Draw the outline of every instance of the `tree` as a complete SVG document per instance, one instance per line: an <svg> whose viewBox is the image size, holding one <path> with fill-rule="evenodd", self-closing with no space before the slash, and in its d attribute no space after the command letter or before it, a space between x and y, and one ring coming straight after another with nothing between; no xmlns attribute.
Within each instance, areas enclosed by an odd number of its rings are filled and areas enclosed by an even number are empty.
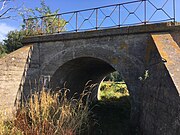
<svg viewBox="0 0 180 135"><path fill-rule="evenodd" d="M4 56L6 53L6 49L2 42L0 42L0 57Z"/></svg>
<svg viewBox="0 0 180 135"><path fill-rule="evenodd" d="M22 43L23 42L21 42L25 32L21 30L22 31L19 31L15 30L17 31L12 31L7 34L7 39L3 40L4 41L4 45L7 49L7 53L9 53L18 49L23 46Z"/></svg>
<svg viewBox="0 0 180 135"><path fill-rule="evenodd" d="M46 5L44 0L41 0L41 7L37 7L34 9L24 8L25 12L22 12L20 13L23 18L24 22L24 26L23 24L24 29L26 29L26 34L29 35L41 34L46 33L52 33L65 31L65 26L67 22L63 19L58 17L58 15L59 9L55 10L57 11L52 12L49 6ZM37 17L40 16L42 17ZM24 14L25 13L27 14ZM29 19L26 19L27 18ZM25 27L26 25L26 28Z"/></svg>
<svg viewBox="0 0 180 135"><path fill-rule="evenodd" d="M36 11L40 13L41 16L45 16L42 21L43 21L42 23L44 24L45 32L48 33L53 33L58 31L56 30L60 31L58 30L62 31L66 31L65 30L64 26L66 25L66 21L63 19L58 19L57 15L59 11L59 9L58 9L54 12L53 13L47 5L46 5L44 0L41 0L41 8L36 8Z"/></svg>
<svg viewBox="0 0 180 135"><path fill-rule="evenodd" d="M56 16L59 10L59 9L54 12L51 11L50 7L45 4L44 0L41 0L41 7L36 7L35 9L31 9L25 8L24 9L25 12L19 12L19 13L22 17L24 19L27 17L33 18L38 16L38 15L42 16L46 16L43 20L44 25L43 26L43 30L47 33L54 33L60 25L62 27L61 31L66 29L63 29L66 23L65 20L61 19L58 19ZM7 53L9 53L18 49L23 46L21 40L22 42L23 37L27 35L31 35L31 36L42 33L43 32L41 28L40 30L40 24L38 24L38 19L29 19L28 22L29 23L28 26L27 30L24 29L25 25L25 24L22 25L22 29L19 31L12 31L7 34L7 39L4 40L4 47L8 48L7 49Z"/></svg>

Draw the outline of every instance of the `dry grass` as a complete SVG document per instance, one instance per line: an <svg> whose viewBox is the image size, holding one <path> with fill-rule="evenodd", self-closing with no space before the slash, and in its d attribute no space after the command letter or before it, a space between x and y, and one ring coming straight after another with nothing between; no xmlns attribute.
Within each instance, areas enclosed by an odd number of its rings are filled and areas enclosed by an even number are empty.
<svg viewBox="0 0 180 135"><path fill-rule="evenodd" d="M0 134L3 135L43 135L73 135L80 134L86 130L88 129L89 123L89 115L90 113L88 99L90 95L90 92L84 90L79 99L72 98L70 99L67 98L68 90L64 89L56 93L51 93L44 90L42 90L39 94L38 92L33 94L26 105L17 110L15 117L10 121L6 121L2 119L0 119Z"/></svg>

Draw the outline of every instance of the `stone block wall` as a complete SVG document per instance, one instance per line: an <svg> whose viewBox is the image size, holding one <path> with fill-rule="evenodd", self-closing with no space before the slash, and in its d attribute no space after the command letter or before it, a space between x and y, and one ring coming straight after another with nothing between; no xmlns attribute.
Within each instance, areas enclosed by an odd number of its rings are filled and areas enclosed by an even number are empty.
<svg viewBox="0 0 180 135"><path fill-rule="evenodd" d="M13 110L16 98L17 98L20 87L23 77L27 60L31 46L26 46L22 48L17 50L12 53L7 55L2 58L0 58L0 93L1 91L0 98L0 110L5 111L6 111L6 113L10 112Z"/></svg>

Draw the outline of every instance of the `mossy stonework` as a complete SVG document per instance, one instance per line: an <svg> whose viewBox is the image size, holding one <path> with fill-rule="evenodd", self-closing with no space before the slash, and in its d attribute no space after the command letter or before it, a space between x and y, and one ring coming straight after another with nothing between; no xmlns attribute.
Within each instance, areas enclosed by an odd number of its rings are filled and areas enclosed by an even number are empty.
<svg viewBox="0 0 180 135"><path fill-rule="evenodd" d="M86 83L88 82L99 85L105 76L115 71L118 71L127 85L131 99L131 122L132 128L139 131L139 134L150 135L154 134L155 135L172 135L180 134L180 112L180 101L179 97L180 87L179 81L180 77L180 67L179 42L175 33L179 33L180 28L177 24L171 23L163 23L161 24L156 24L118 28L102 30L63 34L38 36L34 37L26 37L24 40L24 46L30 44L33 46L30 60L28 64L28 68L24 76L23 90L23 97L27 97L36 85L38 81L43 82L45 86L53 89L62 88L65 86L71 90L72 94L77 92L78 94L82 92ZM9 94L3 96L15 100L14 92L9 89L5 91ZM94 90L92 100L96 100L97 96L98 88ZM0 99L1 106L6 106L4 100ZM5 81L4 79L0 79L1 83ZM0 90L2 91L1 85Z"/></svg>

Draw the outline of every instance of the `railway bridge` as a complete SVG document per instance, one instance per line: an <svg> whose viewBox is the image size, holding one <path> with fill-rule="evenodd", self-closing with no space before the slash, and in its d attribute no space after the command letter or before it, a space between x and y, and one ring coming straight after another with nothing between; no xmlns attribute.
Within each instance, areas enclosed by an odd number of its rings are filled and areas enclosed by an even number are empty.
<svg viewBox="0 0 180 135"><path fill-rule="evenodd" d="M114 71L118 71L127 85L131 99L131 122L134 127L140 127L142 134L149 135L155 134L160 135L164 134L169 135L176 135L180 134L180 56L180 25L176 22L164 22L166 23L147 24L143 25L117 27L113 28L75 32L76 33L46 34L26 37L23 40L24 47L0 59L0 108L6 110L10 109L11 111L17 101L23 93L23 97L27 97L31 92L37 88L37 82L39 81L44 83L46 87L54 89L58 87L60 88L64 87L64 83L66 83L66 87L70 89L72 94L76 92L80 94L83 90L86 83L91 79L91 83L99 85L103 78ZM97 100L98 88L94 91L92 100Z"/></svg>

